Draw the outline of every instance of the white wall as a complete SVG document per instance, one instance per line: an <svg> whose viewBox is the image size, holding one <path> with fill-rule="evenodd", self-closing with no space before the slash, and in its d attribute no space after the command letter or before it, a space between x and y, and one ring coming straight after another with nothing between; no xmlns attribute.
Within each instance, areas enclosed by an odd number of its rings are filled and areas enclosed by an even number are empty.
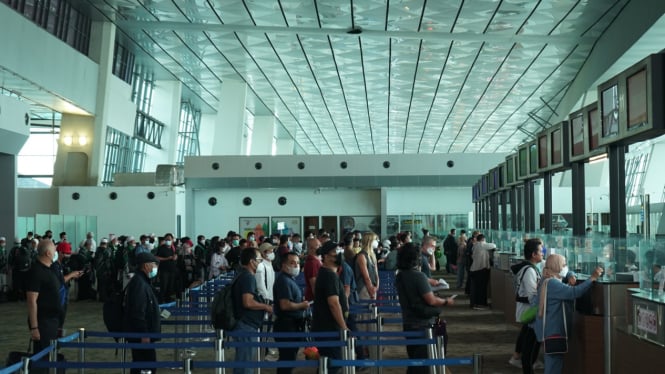
<svg viewBox="0 0 665 374"><path fill-rule="evenodd" d="M143 233L149 233L153 232L159 235L169 232L175 233L176 227L176 196L183 193L181 188L159 187L59 187L58 198L60 202L58 214L97 216L98 237L105 236L109 233L122 234L137 236ZM109 197L110 192L117 192L117 199L112 201ZM77 191L80 195L79 200L73 200L71 195ZM151 200L147 198L147 192L155 192L155 197Z"/></svg>
<svg viewBox="0 0 665 374"><path fill-rule="evenodd" d="M134 129L137 106L131 99L131 86L114 75L109 75L108 82L109 89L106 96L107 116L104 120L106 125L131 136L134 134ZM103 143L105 142L105 139L98 139Z"/></svg>
<svg viewBox="0 0 665 374"><path fill-rule="evenodd" d="M229 230L238 230L239 222L239 217L300 216L353 215L380 215L380 190L319 189L307 189L294 188L290 189L219 189L193 190L193 215L188 218L191 220L189 234L203 234L207 236L225 234ZM276 201L282 196L287 197L287 204L281 207ZM244 206L242 201L244 197L252 197L252 205ZM211 197L215 197L218 202L216 206L210 206L207 201Z"/></svg>
<svg viewBox="0 0 665 374"><path fill-rule="evenodd" d="M35 189L23 188L18 188L18 206L17 215L21 217L33 217L37 214L58 214L59 206L58 188L52 188L48 189L42 188Z"/></svg>
<svg viewBox="0 0 665 374"><path fill-rule="evenodd" d="M472 202L472 193L470 187L464 188L445 187L437 188L417 188L386 188L386 214L390 215L423 214L460 214L474 211L474 205Z"/></svg>
<svg viewBox="0 0 665 374"><path fill-rule="evenodd" d="M9 96L0 95L0 152L14 155L19 153L29 135L30 131L29 121L26 125L26 117L29 112L29 107L28 103Z"/></svg>

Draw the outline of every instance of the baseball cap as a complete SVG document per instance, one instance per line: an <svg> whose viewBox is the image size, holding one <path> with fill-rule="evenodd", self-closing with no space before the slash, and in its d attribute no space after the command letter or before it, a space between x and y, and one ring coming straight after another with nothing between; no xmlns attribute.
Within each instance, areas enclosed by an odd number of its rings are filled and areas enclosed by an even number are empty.
<svg viewBox="0 0 665 374"><path fill-rule="evenodd" d="M106 238L102 238L101 241L101 243L108 243L108 239Z"/></svg>
<svg viewBox="0 0 665 374"><path fill-rule="evenodd" d="M139 253L136 257L136 263L137 265L141 265L147 263L153 263L151 262L159 263L159 261L155 256L148 252L141 252L143 253Z"/></svg>
<svg viewBox="0 0 665 374"><path fill-rule="evenodd" d="M336 242L331 241L327 241L317 250L317 254L322 256L326 254L328 254L332 251L336 251L338 246Z"/></svg>
<svg viewBox="0 0 665 374"><path fill-rule="evenodd" d="M383 241L382 244L384 248L389 248L391 245L391 241L387 239Z"/></svg>
<svg viewBox="0 0 665 374"><path fill-rule="evenodd" d="M260 252L263 252L270 249L274 249L274 246L272 244L265 242L267 243L262 243L258 248Z"/></svg>

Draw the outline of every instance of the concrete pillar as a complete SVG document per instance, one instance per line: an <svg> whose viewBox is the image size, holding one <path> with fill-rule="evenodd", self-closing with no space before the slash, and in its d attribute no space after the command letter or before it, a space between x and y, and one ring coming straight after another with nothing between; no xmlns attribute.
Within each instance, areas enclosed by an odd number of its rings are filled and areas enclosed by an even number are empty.
<svg viewBox="0 0 665 374"><path fill-rule="evenodd" d="M18 199L17 194L17 171L16 160L17 156L13 154L0 153L0 180L4 181L0 185L0 194L3 198L3 202L0 206L0 236L5 236L7 240L7 247L10 248L13 244L13 240L16 235L17 203Z"/></svg>
<svg viewBox="0 0 665 374"><path fill-rule="evenodd" d="M229 80L225 80L222 84L216 122L214 138L214 154L223 155L241 155L242 129L244 125L245 108L247 88L244 82Z"/></svg>
<svg viewBox="0 0 665 374"><path fill-rule="evenodd" d="M100 185L101 182L104 162L105 143L107 127L106 118L110 116L110 107L109 103L110 99L110 80L112 76L112 72L113 56L116 30L115 25L109 22L93 22L91 36L91 45L95 45L95 50L91 51L91 58L99 63L96 108L93 128L94 132L91 140L92 144L90 154L88 172L88 185Z"/></svg>
<svg viewBox="0 0 665 374"><path fill-rule="evenodd" d="M274 117L270 116L255 116L252 136L251 155L272 155L274 135Z"/></svg>
<svg viewBox="0 0 665 374"><path fill-rule="evenodd" d="M295 142L293 139L289 138L277 138L276 141L276 154L279 155L293 155L294 153Z"/></svg>

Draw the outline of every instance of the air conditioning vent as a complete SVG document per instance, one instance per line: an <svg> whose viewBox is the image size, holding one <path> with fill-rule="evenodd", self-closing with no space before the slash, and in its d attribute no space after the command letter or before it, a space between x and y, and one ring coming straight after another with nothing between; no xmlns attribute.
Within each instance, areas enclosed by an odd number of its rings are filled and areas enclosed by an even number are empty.
<svg viewBox="0 0 665 374"><path fill-rule="evenodd" d="M184 166L162 164L157 166L155 176L155 185L160 186L177 186L184 185Z"/></svg>

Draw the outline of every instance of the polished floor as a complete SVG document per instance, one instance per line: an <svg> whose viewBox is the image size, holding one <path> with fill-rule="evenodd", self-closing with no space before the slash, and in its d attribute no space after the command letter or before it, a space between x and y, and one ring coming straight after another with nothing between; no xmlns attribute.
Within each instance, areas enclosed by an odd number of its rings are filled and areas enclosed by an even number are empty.
<svg viewBox="0 0 665 374"><path fill-rule="evenodd" d="M468 357L476 353L482 354L482 373L520 373L521 370L507 364L514 347L514 342L519 330L518 325L506 324L502 313L489 310L473 310L469 308L468 299L461 290L447 290L440 294L445 295L460 293L455 305L446 309L444 315L448 323L449 341L448 348L450 357ZM0 337L0 356L4 360L8 352L16 350L22 351L26 349L30 337L26 324L26 303L10 302L0 304L0 311L2 330ZM68 334L74 332L82 326L90 331L105 331L102 319L102 303L90 301L70 302L65 328ZM89 350L85 353L90 361L104 361L119 360L112 350ZM404 347L385 347L384 358L406 358L406 351ZM174 361L176 355L172 349L159 352L158 357L163 360ZM212 352L199 349L195 358L212 360ZM471 367L449 367L451 373L472 373ZM119 371L87 369L85 373L110 373ZM388 368L383 370L384 373L403 373L404 369ZM63 350L64 355L76 361L76 352ZM449 283L455 283L451 276L445 276ZM295 371L305 373L313 372L313 369ZM194 370L199 373L212 372L212 370ZM233 353L230 349L226 357L233 357ZM263 372L271 373L275 370L263 370ZM173 331L166 327L163 332Z"/></svg>

